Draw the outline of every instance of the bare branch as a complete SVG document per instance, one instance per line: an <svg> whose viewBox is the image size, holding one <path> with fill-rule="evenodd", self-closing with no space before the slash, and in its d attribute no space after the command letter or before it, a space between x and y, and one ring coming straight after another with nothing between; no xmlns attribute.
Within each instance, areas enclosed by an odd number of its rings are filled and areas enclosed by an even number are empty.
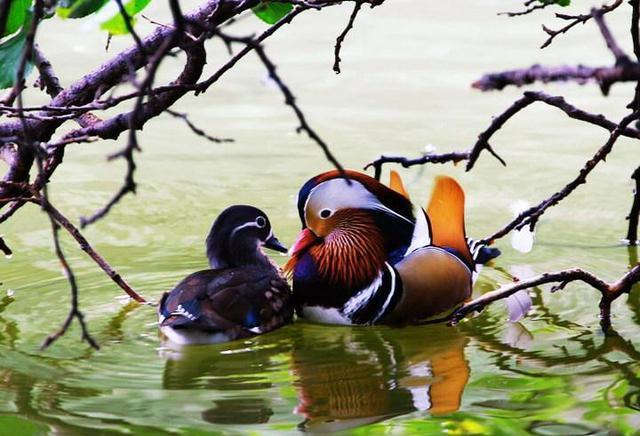
<svg viewBox="0 0 640 436"><path fill-rule="evenodd" d="M501 90L510 85L519 87L538 82L546 83L553 82L575 82L582 85L591 82L597 83L604 95L608 94L610 88L614 83L640 80L640 64L633 62L627 64L610 67L590 67L581 65L545 67L537 64L527 68L511 70L486 74L472 84L473 88L483 91Z"/></svg>
<svg viewBox="0 0 640 436"><path fill-rule="evenodd" d="M81 337L93 348L97 350L100 348L98 344L88 331L88 327L85 321L83 313L79 310L78 293L78 289L75 276L61 248L58 232L59 228L51 213L49 213L48 200L41 198L43 209L48 212L52 229L55 251L71 289L71 308L67 316L60 329L47 337L41 345L41 349L45 349L66 333L74 318L77 319L81 329Z"/></svg>
<svg viewBox="0 0 640 436"><path fill-rule="evenodd" d="M639 118L639 112L634 112L629 115L625 116L611 134L606 142L596 153L591 159L586 162L576 178L575 178L560 190L541 202L537 205L519 214L516 218L499 230L482 240L483 243L492 244L495 240L504 236L514 229L520 229L528 225L530 228L534 228L541 215L550 207L554 206L565 198L579 186L585 183L588 175L598 164L605 159L612 149L618 138L622 135L622 131L633 121Z"/></svg>
<svg viewBox="0 0 640 436"><path fill-rule="evenodd" d="M417 158L412 159L404 157L394 156L382 156L375 160L367 164L364 168L364 171L373 166L374 170L374 177L379 181L381 176L382 165L386 163L397 163L406 168L417 165L423 165L427 163L445 163L452 162L455 164L463 160L469 159L470 152L466 151L467 152L455 152L439 154L435 154L429 153Z"/></svg>
<svg viewBox="0 0 640 436"><path fill-rule="evenodd" d="M619 46L605 22L602 10L594 8L591 10L591 14L595 22L596 22L608 48L614 56L617 64L629 63L630 59Z"/></svg>
<svg viewBox="0 0 640 436"><path fill-rule="evenodd" d="M321 148L327 158L338 171L344 174L344 169L337 159L330 150L328 145L320 137L309 125L304 114L296 102L296 98L288 87L277 73L275 65L266 54L265 50L259 43L259 38L253 38L249 37L241 38L224 34L218 31L217 34L224 40L245 44L245 49L251 47L255 52L267 70L269 76L279 88L285 98L285 104L291 107L299 121L300 125L297 130L298 132L303 131ZM286 18L285 16L280 22ZM289 15L293 14L294 10Z"/></svg>
<svg viewBox="0 0 640 436"><path fill-rule="evenodd" d="M561 19L570 21L570 23L558 30L553 30L543 25L542 28L550 37L541 45L541 49L548 47L556 37L567 32L575 26L579 24L584 24L594 16L591 14L571 15L556 13L556 17ZM603 15L614 10L622 4L622 0L616 0L610 5L605 5L599 10Z"/></svg>
<svg viewBox="0 0 640 436"><path fill-rule="evenodd" d="M44 55L36 43L33 48L33 57L34 63L40 75L40 83L51 97L57 96L63 89L57 76L56 75L50 62Z"/></svg>
<svg viewBox="0 0 640 436"><path fill-rule="evenodd" d="M167 109L166 112L175 117L183 120L187 125L195 134L203 137L212 142L217 143L225 143L234 142L234 139L230 138L222 138L214 137L208 134L203 130L198 127L191 122L186 113L182 113Z"/></svg>
<svg viewBox="0 0 640 436"><path fill-rule="evenodd" d="M497 15L504 15L510 17L515 17L520 16L527 15L537 10L540 10L553 5L550 1L549 3L540 3L532 5L524 5L529 7L521 11L513 12L501 12Z"/></svg>
<svg viewBox="0 0 640 436"><path fill-rule="evenodd" d="M122 197L128 193L135 193L136 185L134 178L134 174L136 167L133 156L134 150L139 149L135 135L135 131L143 126L149 120L165 110L186 93L186 91L176 90L165 93L146 103L142 103L144 94L140 94L132 111L126 114L122 114L84 129L77 130L66 135L65 139L81 136L98 136L103 138L116 137L123 131L128 129L129 133L127 147L110 158L123 157L127 163L127 169L123 185L120 189L105 206L89 217L81 217L81 224L83 228L106 216L114 205L118 203ZM194 83L201 76L206 59L206 55L202 42L197 44L191 43L189 47L185 49L187 56L185 67L175 83ZM167 44L163 45L152 57L151 63L156 67L150 67L148 75L142 85L143 89L150 86L161 58L173 41L169 39ZM180 29L177 29L175 35L179 35Z"/></svg>
<svg viewBox="0 0 640 436"><path fill-rule="evenodd" d="M626 218L629 222L626 238L627 243L631 245L636 245L640 244L638 237L638 228L640 216L640 167L637 167L631 177L635 184L633 195L633 200L630 212Z"/></svg>
<svg viewBox="0 0 640 436"><path fill-rule="evenodd" d="M347 24L342 33L337 37L334 50L334 61L333 70L338 74L341 72L340 67L341 58L340 57L340 52L344 41L349 31L353 28L354 22L362 6L362 1L355 0L354 8L351 14Z"/></svg>
<svg viewBox="0 0 640 436"><path fill-rule="evenodd" d="M497 157L489 142L495 133L501 129L508 120L523 109L536 102L541 102L559 109L571 118L601 127L610 132L615 130L618 124L604 117L604 115L587 112L567 102L563 97L550 95L541 91L537 92L526 91L522 97L514 102L504 111L493 118L487 129L480 133L477 140L471 149L464 151L441 154L428 154L416 159L411 159L403 157L387 157L383 156L368 164L365 168L374 167L376 175L379 175L382 165L386 163L398 163L406 168L411 166L429 163L440 163L451 162L456 163L463 160L468 160L466 170L471 170L484 149ZM640 130L627 126L621 129L620 135L640 140ZM505 161L498 157L503 166Z"/></svg>
<svg viewBox="0 0 640 436"><path fill-rule="evenodd" d="M42 205L46 212L76 240L82 250L89 255L94 262L123 290L134 300L144 304L147 301L135 291L120 275L117 271L113 269L103 257L98 253L93 248L87 240L82 234L64 215L49 202Z"/></svg>
<svg viewBox="0 0 640 436"><path fill-rule="evenodd" d="M123 19L126 28L128 32L132 37L136 45L141 53L146 55L147 53L141 39L134 29L131 16L130 17L124 6L122 0L115 0L118 6L120 15Z"/></svg>
<svg viewBox="0 0 640 436"><path fill-rule="evenodd" d="M486 293L479 297L464 304L445 317L427 321L426 323L447 322L454 324L472 313L481 311L490 304L496 301L504 299L519 291L533 288L544 284L559 283L551 289L553 293L562 290L570 283L576 281L584 282L601 293L600 312L601 326L605 332L610 326L610 303L624 293L630 292L632 285L640 281L640 264L638 264L614 283L608 283L588 271L578 268L549 273L545 273L526 280L518 281L513 284L503 286L496 290Z"/></svg>
<svg viewBox="0 0 640 436"><path fill-rule="evenodd" d="M5 256L10 256L12 255L12 251L6 243L1 235L0 236L0 251L2 251L3 252Z"/></svg>

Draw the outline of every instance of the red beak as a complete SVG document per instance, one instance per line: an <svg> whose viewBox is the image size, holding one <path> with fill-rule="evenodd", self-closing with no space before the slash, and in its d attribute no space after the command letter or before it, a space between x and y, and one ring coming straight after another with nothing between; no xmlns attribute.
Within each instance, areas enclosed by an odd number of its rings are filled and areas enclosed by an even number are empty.
<svg viewBox="0 0 640 436"><path fill-rule="evenodd" d="M289 256L295 256L300 253L305 251L311 246L318 242L321 239L315 235L310 229L306 228L302 230L297 239L289 251Z"/></svg>

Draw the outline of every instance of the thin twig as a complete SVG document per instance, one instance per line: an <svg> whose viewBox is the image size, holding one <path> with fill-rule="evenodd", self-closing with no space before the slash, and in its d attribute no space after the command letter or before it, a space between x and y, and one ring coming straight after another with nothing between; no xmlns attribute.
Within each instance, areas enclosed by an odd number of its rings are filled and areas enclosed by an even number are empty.
<svg viewBox="0 0 640 436"><path fill-rule="evenodd" d="M264 49L260 44L258 40L251 37L235 37L218 32L218 35L225 40L245 44L245 48L250 46L255 52L267 70L269 76L278 87L284 96L285 100L285 104L292 108L300 124L296 131L300 132L303 131L320 147L331 164L340 172L344 174L344 169L337 159L331 151L328 145L311 127L308 123L304 114L296 102L296 98L277 72L277 68L267 55Z"/></svg>
<svg viewBox="0 0 640 436"><path fill-rule="evenodd" d="M542 27L544 31L550 37L539 47L542 49L548 47L556 37L567 32L576 25L585 23L593 17L593 14L571 15L556 13L556 17L561 19L570 21L569 24L557 30L553 30L543 25ZM603 15L614 10L622 4L622 0L617 0L610 5L604 5L600 10Z"/></svg>
<svg viewBox="0 0 640 436"><path fill-rule="evenodd" d="M464 152L456 152L437 154L430 153L414 159L397 156L382 156L375 160L367 164L364 168L364 171L371 167L374 168L374 177L378 180L380 180L382 168L382 165L386 163L397 163L407 168L417 165L423 165L427 163L444 163L451 162L455 164L461 161L469 159L470 151Z"/></svg>
<svg viewBox="0 0 640 436"><path fill-rule="evenodd" d="M571 118L601 127L610 132L615 130L618 124L608 119L604 115L587 112L567 102L563 97L550 95L540 91L536 92L526 91L522 97L514 102L500 114L492 118L488 127L478 135L478 139L469 150L442 154L429 154L413 159L395 156L382 156L369 164L364 168L374 167L376 175L380 175L381 166L386 163L398 163L406 168L411 166L432 163L457 162L468 159L466 171L471 170L475 165L481 153L486 150L497 157L496 153L489 144L490 139L503 127L506 122L523 109L536 102L540 102L559 109ZM640 140L640 130L627 126L621 129L620 135ZM504 165L504 160L498 157L499 161Z"/></svg>
<svg viewBox="0 0 640 436"><path fill-rule="evenodd" d="M334 62L333 69L338 75L341 72L340 65L341 60L340 55L342 45L348 33L353 27L356 18L362 6L362 1L355 0L354 7L347 24L341 34L337 37L334 49Z"/></svg>
<svg viewBox="0 0 640 436"><path fill-rule="evenodd" d="M196 134L203 137L212 142L217 143L225 143L234 142L234 138L221 138L212 136L206 133L205 131L193 124L186 113L182 113L167 109L166 112L175 117L183 120L192 131Z"/></svg>
<svg viewBox="0 0 640 436"><path fill-rule="evenodd" d="M640 215L640 166L634 172L631 177L634 182L633 199L631 209L626 218L628 221L628 228L626 238L627 243L631 245L636 245L640 244L638 237L638 230Z"/></svg>
<svg viewBox="0 0 640 436"><path fill-rule="evenodd" d="M5 256L10 256L12 255L12 251L3 238L1 234L0 236L0 251L2 251L3 252Z"/></svg>
<svg viewBox="0 0 640 436"><path fill-rule="evenodd" d="M605 22L602 10L594 8L590 11L593 18L596 23L607 46L614 56L617 64L631 63L629 58L620 47Z"/></svg>
<svg viewBox="0 0 640 436"><path fill-rule="evenodd" d="M47 211L57 223L61 226L76 240L80 247L107 275L113 281L133 299L138 302L146 304L146 300L135 291L121 276L116 270L112 268L106 260L96 251L82 234L79 229L74 226L63 214L50 203L46 203L46 207Z"/></svg>
<svg viewBox="0 0 640 436"><path fill-rule="evenodd" d="M127 12L122 0L115 0L118 6L120 14L125 24L126 29L132 37L138 49L142 54L146 55L147 53L141 39L136 32L133 25L131 16Z"/></svg>
<svg viewBox="0 0 640 436"><path fill-rule="evenodd" d="M588 271L578 268L549 273L545 273L526 280L521 280L513 284L503 286L496 290L486 293L479 297L464 304L444 317L427 321L426 323L448 322L454 324L472 313L481 311L490 304L496 301L504 299L519 291L533 288L544 284L559 283L551 289L553 293L563 289L570 283L576 281L582 281L597 290L601 293L600 313L601 327L605 332L610 326L610 307L612 302L624 293L630 292L632 285L640 281L640 264L638 264L615 282L608 283Z"/></svg>
<svg viewBox="0 0 640 436"><path fill-rule="evenodd" d="M504 15L510 17L516 17L526 15L531 13L537 10L543 9L554 4L555 3L549 2L547 3L539 3L534 5L530 5L525 9L521 11L513 12L501 12L497 15Z"/></svg>
<svg viewBox="0 0 640 436"><path fill-rule="evenodd" d="M174 19L174 29L170 35L158 49L150 58L145 79L140 86L140 90L143 91L137 98L128 123L128 141L126 147L119 152L109 157L109 161L118 158L124 158L126 162L127 166L123 184L116 194L109 200L107 204L89 217L81 217L80 222L81 228L94 223L108 214L111 209L128 193L135 194L137 185L134 178L136 168L136 164L133 155L134 151L140 151L136 131L142 119L141 115L143 107L143 102L146 91L150 90L161 62L176 43L184 28L184 19L177 0L170 0L170 4Z"/></svg>
<svg viewBox="0 0 640 436"><path fill-rule="evenodd" d="M580 185L586 183L587 177L594 168L608 156L617 140L622 134L624 128L639 117L639 112L633 112L623 118L616 128L611 133L607 141L596 153L591 159L587 161L574 179L557 192L542 201L537 205L528 209L520 214L513 220L491 235L483 239L481 243L492 244L495 240L504 236L514 229L520 229L528 225L532 230L541 216L548 208L556 205L574 191Z"/></svg>

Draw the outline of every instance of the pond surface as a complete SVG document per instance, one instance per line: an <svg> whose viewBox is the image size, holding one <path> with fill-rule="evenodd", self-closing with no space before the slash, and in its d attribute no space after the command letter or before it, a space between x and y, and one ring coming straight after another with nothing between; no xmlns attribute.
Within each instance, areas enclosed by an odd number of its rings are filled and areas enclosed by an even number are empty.
<svg viewBox="0 0 640 436"><path fill-rule="evenodd" d="M79 281L82 309L101 348L98 353L80 341L76 325L46 353L38 350L44 337L59 327L68 310L69 289L53 254L47 219L35 207L25 208L0 229L16 255L0 264L0 435L34 434L295 433L300 431L413 434L638 434L640 423L640 289L614 303L613 333L607 338L598 330L597 292L577 283L552 296L546 288L533 290L534 311L520 323L509 324L501 303L456 326L348 328L296 323L271 334L240 342L178 350L161 344L154 308L123 302L122 293L63 233L64 247ZM483 95L468 86L484 72L543 63L611 64L612 60L593 25L580 26L542 52L537 49L544 38L540 22L556 25L550 13L517 19L495 16L511 2L493 1L416 2L396 0L373 10L364 10L345 43L341 76L331 72L334 39L348 19L350 5L301 16L266 45L312 124L346 166L358 169L382 153L416 156L430 143L440 151L466 150L494 116L522 94L517 88ZM85 230L86 237L139 292L155 301L186 274L206 267L203 240L215 215L232 203L251 203L267 211L282 242L291 244L299 228L294 202L298 187L310 176L330 168L317 147L304 136L295 134L296 120L253 56L246 58L205 95L186 98L175 106L212 134L236 139L234 144L214 144L192 134L180 120L164 116L148 124L140 138L138 195L125 198L106 219ZM472 173L450 165L401 170L413 197L425 203L435 174L447 173L459 179L467 191L467 233L478 238L490 234L513 217L509 207L517 199L535 203L563 186L606 139L606 131L580 124L552 108L534 105L513 119L491 142L508 162L506 169L489 155L483 155ZM483 270L475 291L478 295L518 277L579 265L613 281L637 261L637 252L620 244L633 189L629 177L638 162L637 143L621 139L610 157L575 194L543 216L533 251L525 255L510 248L509 237L497 243L504 254ZM71 219L90 214L107 201L123 179L124 162L107 163L104 156L126 144L125 139L71 146L50 187L52 202ZM109 53L104 53L105 36L79 22L49 22L42 29L40 42L66 86L130 42L125 37L113 41ZM607 99L594 87L546 86L546 90L586 109L620 120L633 86L616 85ZM608 18L615 33L626 48L628 11L626 4ZM217 41L210 41L210 72L227 56ZM177 60L166 63L161 75L169 81L179 69ZM243 33L262 26L250 16L238 24ZM158 2L146 14L158 20L166 19ZM42 101L33 93L27 103ZM198 2L183 2L186 11ZM141 33L151 25L141 21Z"/></svg>

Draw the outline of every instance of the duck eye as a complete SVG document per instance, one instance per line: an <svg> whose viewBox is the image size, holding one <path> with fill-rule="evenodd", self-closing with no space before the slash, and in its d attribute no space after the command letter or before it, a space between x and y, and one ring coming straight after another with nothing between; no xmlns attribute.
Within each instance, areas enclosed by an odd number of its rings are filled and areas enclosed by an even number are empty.
<svg viewBox="0 0 640 436"><path fill-rule="evenodd" d="M325 219L331 216L333 213L334 212L329 209L324 209L320 211L320 217L324 219Z"/></svg>
<svg viewBox="0 0 640 436"><path fill-rule="evenodd" d="M260 216L256 218L256 223L259 228L264 228L266 225L266 220L264 217Z"/></svg>

